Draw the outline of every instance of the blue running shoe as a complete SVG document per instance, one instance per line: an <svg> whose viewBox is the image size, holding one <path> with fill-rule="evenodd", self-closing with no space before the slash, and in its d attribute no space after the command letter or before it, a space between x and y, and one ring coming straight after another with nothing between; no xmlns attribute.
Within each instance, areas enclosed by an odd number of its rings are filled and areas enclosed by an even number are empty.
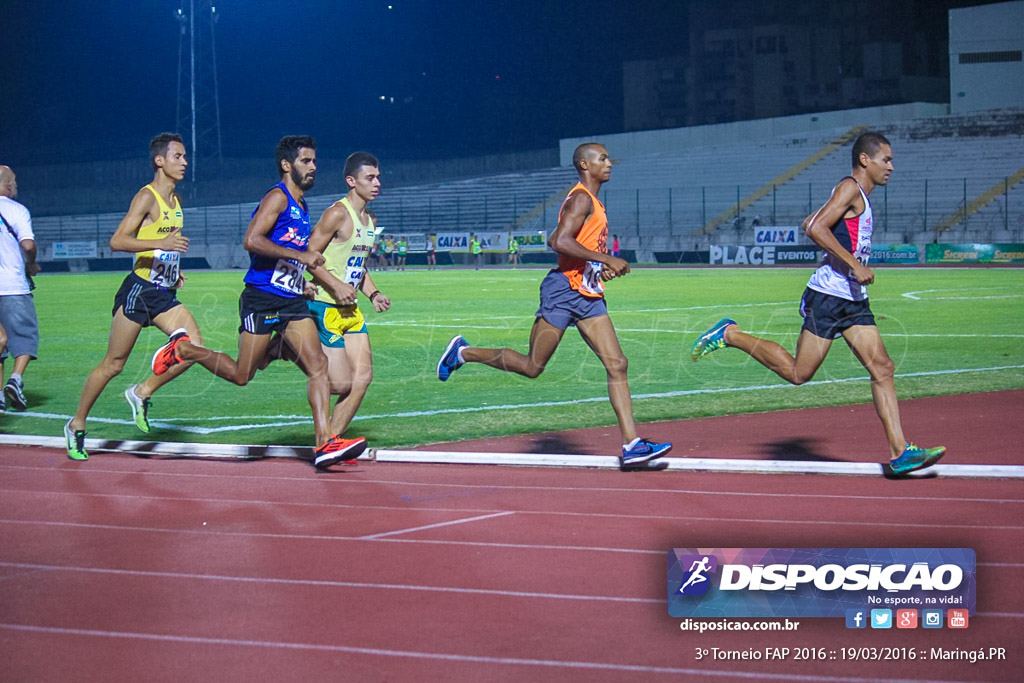
<svg viewBox="0 0 1024 683"><path fill-rule="evenodd" d="M727 327L738 324L730 318L723 318L710 328L695 341L691 350L691 360L695 362L707 354L726 346L725 337L725 331Z"/></svg>
<svg viewBox="0 0 1024 683"><path fill-rule="evenodd" d="M440 381L446 381L454 371L461 367L465 363L459 359L458 353L459 349L469 346L468 342L460 335L456 335L450 341L437 366L437 376Z"/></svg>
<svg viewBox="0 0 1024 683"><path fill-rule="evenodd" d="M945 447L937 447L925 449L912 444L907 444L901 455L889 463L894 474L901 475L929 467L939 461L945 453Z"/></svg>
<svg viewBox="0 0 1024 683"><path fill-rule="evenodd" d="M620 459L620 466L625 467L645 463L660 457L668 453L672 448L672 443L655 443L645 439L641 439L632 446L628 448L624 446L622 452Z"/></svg>

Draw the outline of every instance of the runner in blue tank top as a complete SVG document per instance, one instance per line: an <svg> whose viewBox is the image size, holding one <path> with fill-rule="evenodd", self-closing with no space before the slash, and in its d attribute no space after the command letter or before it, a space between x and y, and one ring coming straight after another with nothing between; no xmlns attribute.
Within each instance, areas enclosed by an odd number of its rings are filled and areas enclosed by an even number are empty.
<svg viewBox="0 0 1024 683"><path fill-rule="evenodd" d="M275 155L281 181L266 192L254 213L244 239L244 247L251 255L251 265L244 279L246 285L239 302L241 322L237 363L231 356L191 343L185 329L177 330L153 358L153 370L158 375L181 361L195 361L222 379L244 386L252 379L267 350L273 332L277 331L297 354L300 366L307 375L307 395L312 409L316 443L313 462L317 468L325 468L342 461L353 460L366 448L365 439L346 439L330 435L330 414L327 359L320 347L318 330L303 297L306 268L316 273L324 264L323 255L307 248L311 230L304 193L313 187L317 165L315 140L306 136L287 136L278 143Z"/></svg>
<svg viewBox="0 0 1024 683"><path fill-rule="evenodd" d="M945 447L921 448L905 441L901 425L894 379L894 364L885 347L868 303L867 287L874 282L875 274L867 265L870 256L873 221L869 195L876 186L886 185L893 170L891 144L879 133L867 132L857 137L852 150L852 173L837 184L826 204L804 221L803 230L826 255L810 279L799 306L805 320L793 356L776 342L758 338L741 331L734 320L725 317L699 337L692 347L691 357L695 362L708 353L727 346L739 348L790 383L798 385L809 381L823 362L834 339L842 337L870 375L872 396L890 448L888 471L898 476L933 465L944 455Z"/></svg>

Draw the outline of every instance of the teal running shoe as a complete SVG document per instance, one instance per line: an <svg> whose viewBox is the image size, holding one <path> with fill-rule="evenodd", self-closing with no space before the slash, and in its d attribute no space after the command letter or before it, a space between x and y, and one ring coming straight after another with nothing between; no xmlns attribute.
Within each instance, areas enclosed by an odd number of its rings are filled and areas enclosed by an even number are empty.
<svg viewBox="0 0 1024 683"><path fill-rule="evenodd" d="M723 318L710 328L695 341L691 350L691 360L695 362L704 356L714 351L726 347L725 332L727 327L738 324L730 318Z"/></svg>
<svg viewBox="0 0 1024 683"><path fill-rule="evenodd" d="M901 475L932 466L942 458L946 451L945 447L937 447L925 449L912 444L907 444L901 455L889 463L894 474Z"/></svg>

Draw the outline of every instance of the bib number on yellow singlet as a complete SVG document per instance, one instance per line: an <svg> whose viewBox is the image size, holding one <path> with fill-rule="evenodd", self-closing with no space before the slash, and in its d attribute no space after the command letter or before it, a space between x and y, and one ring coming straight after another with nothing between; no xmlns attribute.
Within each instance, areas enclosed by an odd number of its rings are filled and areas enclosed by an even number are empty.
<svg viewBox="0 0 1024 683"><path fill-rule="evenodd" d="M162 287L169 288L177 286L180 275L180 253L158 250L154 250L153 255L153 259L149 275L149 281L153 284Z"/></svg>
<svg viewBox="0 0 1024 683"><path fill-rule="evenodd" d="M346 264L345 273L343 280L345 283L358 288L363 278L365 270L365 257L361 256L350 256Z"/></svg>
<svg viewBox="0 0 1024 683"><path fill-rule="evenodd" d="M305 265L288 260L278 259L271 281L276 288L295 294L300 295L303 293L305 280L303 276L305 271Z"/></svg>
<svg viewBox="0 0 1024 683"><path fill-rule="evenodd" d="M588 261L583 271L582 276L581 289L586 292L593 294L603 294L604 290L603 283L600 278L603 268L603 263L595 261Z"/></svg>

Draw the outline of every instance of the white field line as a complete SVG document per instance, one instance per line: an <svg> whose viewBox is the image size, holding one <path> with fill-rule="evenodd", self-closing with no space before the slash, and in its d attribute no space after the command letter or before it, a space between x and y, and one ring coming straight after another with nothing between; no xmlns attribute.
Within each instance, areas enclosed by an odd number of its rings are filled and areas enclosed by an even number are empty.
<svg viewBox="0 0 1024 683"><path fill-rule="evenodd" d="M431 529L461 524L488 519L516 514L514 511L503 511L489 514L420 526L387 532L368 535L360 537L360 540L370 540Z"/></svg>
<svg viewBox="0 0 1024 683"><path fill-rule="evenodd" d="M607 395L580 399L513 404L505 404L413 411L371 415L357 415L354 420L393 419L453 414L575 405L608 401ZM256 420L271 419L273 422L249 423L217 427L202 427L173 424L169 421L152 420L151 425L170 430L205 435L209 434L313 423L311 417L300 415L260 416L235 416L239 420ZM781 383L738 387L684 390L632 395L633 400L674 398L697 395L736 393L764 390L795 389L793 385ZM967 368L901 373L894 376L900 379L1024 369L1024 364L978 368ZM29 417L67 421L71 417L63 414L41 413L32 411L18 412L9 411L6 416ZM853 382L869 382L869 376L854 377L806 382L803 386L823 386ZM134 425L132 420L104 418L90 418L90 420L113 424ZM210 418L197 418L190 420L194 422L229 419L224 417ZM32 445L32 437L26 436L20 443Z"/></svg>

